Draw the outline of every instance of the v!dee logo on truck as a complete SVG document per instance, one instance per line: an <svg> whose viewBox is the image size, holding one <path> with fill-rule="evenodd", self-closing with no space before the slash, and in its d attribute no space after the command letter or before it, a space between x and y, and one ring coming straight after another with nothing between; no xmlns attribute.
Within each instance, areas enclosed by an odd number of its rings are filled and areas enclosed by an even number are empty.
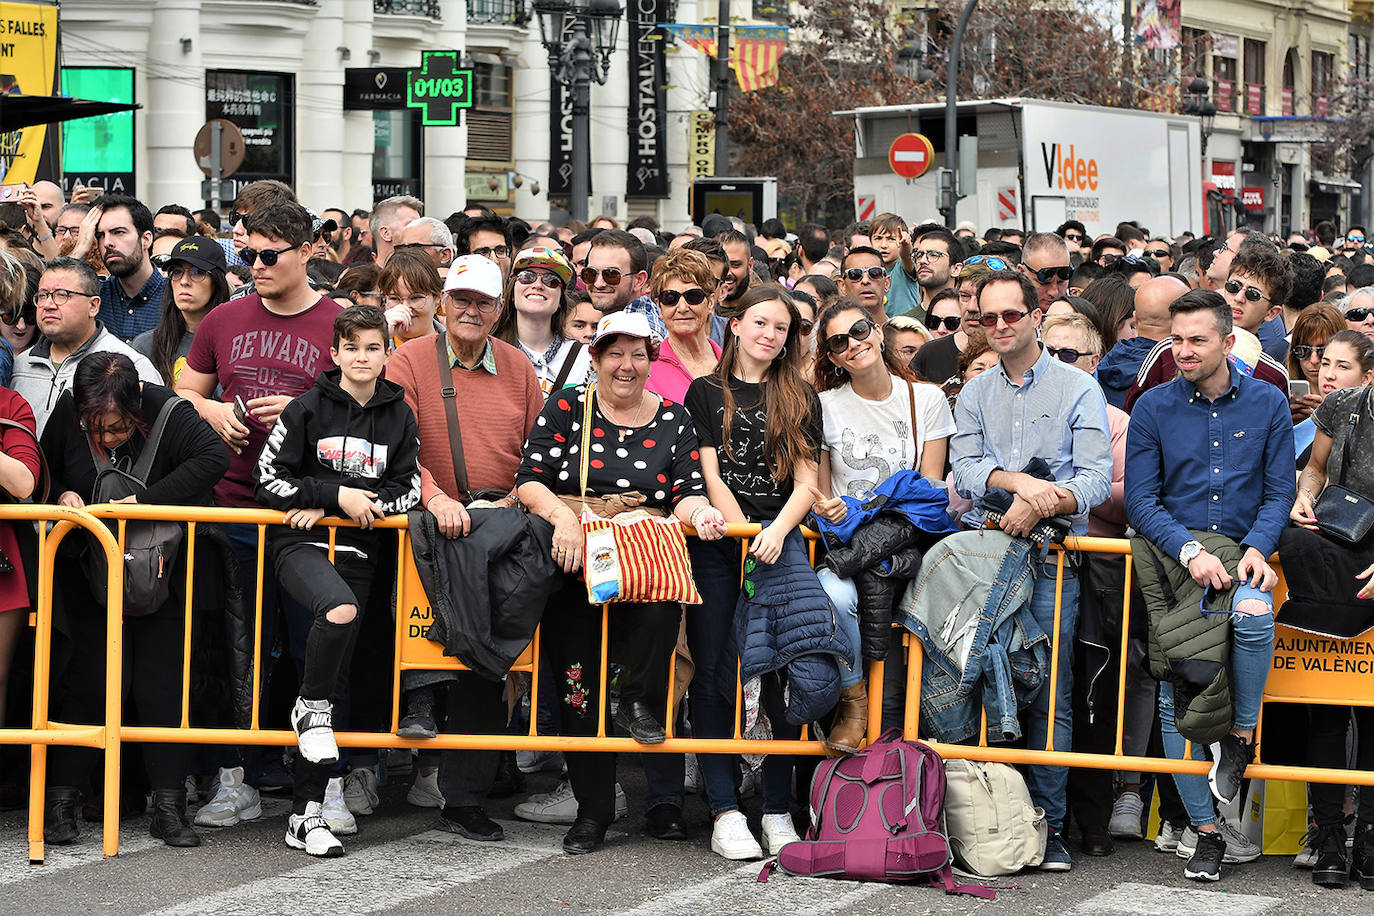
<svg viewBox="0 0 1374 916"><path fill-rule="evenodd" d="M1047 184L1065 191L1075 192L1096 191L1098 187L1099 166L1095 158L1078 158L1075 154L1075 144L1069 143L1066 154L1061 143L1045 143L1040 143Z"/></svg>

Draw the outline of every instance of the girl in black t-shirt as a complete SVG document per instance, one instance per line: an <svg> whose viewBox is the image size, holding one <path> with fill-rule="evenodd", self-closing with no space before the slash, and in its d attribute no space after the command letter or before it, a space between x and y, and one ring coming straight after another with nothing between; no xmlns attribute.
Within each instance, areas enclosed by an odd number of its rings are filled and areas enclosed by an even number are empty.
<svg viewBox="0 0 1374 916"><path fill-rule="evenodd" d="M685 400L698 431L703 476L709 498L729 522L769 522L749 546L757 561L771 565L781 557L784 540L795 532L811 506L810 488L816 484L821 432L819 399L801 373L800 316L789 294L776 286L751 290L741 298L739 315L731 320L722 357L715 374L693 380ZM703 542L691 541L694 574L704 603L687 609L687 636L697 670L690 696L694 732L700 737L727 737L733 733L733 715L728 701L716 687L720 667L734 664L724 653L740 592L740 555L734 541ZM699 761L714 822L712 850L729 859L759 858L764 854L738 807L734 786L734 756L702 755ZM787 806L795 758L773 754L763 764L763 838L770 854L797 837ZM796 738L800 730L786 721L779 691L765 685L761 699L776 738Z"/></svg>

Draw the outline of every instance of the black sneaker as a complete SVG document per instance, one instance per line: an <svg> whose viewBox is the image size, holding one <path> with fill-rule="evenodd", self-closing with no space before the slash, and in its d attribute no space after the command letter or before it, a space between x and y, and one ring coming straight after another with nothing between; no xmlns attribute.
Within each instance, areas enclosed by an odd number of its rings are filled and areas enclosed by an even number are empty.
<svg viewBox="0 0 1374 916"><path fill-rule="evenodd" d="M1253 760L1255 751L1254 744L1232 734L1227 734L1216 744L1212 745L1214 761L1208 777L1209 785L1213 795L1221 802L1228 803L1233 800L1239 791L1245 771Z"/></svg>
<svg viewBox="0 0 1374 916"><path fill-rule="evenodd" d="M466 806L462 807L446 807L442 809L439 819L440 828L477 841L500 841L504 839L503 828L488 817L484 809L479 806Z"/></svg>
<svg viewBox="0 0 1374 916"><path fill-rule="evenodd" d="M1348 884L1350 872L1350 863L1345 843L1346 837L1344 826L1340 824L1325 826L1319 826L1313 839L1313 846L1317 855L1312 874L1313 883L1321 887L1344 888Z"/></svg>
<svg viewBox="0 0 1374 916"><path fill-rule="evenodd" d="M1198 831L1197 847L1185 867L1185 877L1192 880L1217 882L1220 877L1220 867L1225 854L1226 844L1219 831Z"/></svg>

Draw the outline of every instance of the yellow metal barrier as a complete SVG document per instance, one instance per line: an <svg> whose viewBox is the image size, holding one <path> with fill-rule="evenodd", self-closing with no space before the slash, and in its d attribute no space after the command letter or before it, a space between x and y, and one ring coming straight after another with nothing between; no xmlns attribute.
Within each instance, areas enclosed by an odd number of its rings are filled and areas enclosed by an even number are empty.
<svg viewBox="0 0 1374 916"><path fill-rule="evenodd" d="M47 537L46 564L40 571L40 584L46 588L39 613L40 662L35 693L35 730L0 731L0 741L35 744L35 785L41 790L44 743L79 743L105 748L105 853L117 852L118 769L120 741L271 745L294 745L295 735L287 730L262 730L259 721L259 667L264 649L256 640L262 629L266 528L284 523L284 514L268 510L120 505L89 506L85 512L45 509L28 516L0 511L0 517L55 517L76 525L92 530L112 557L110 594L118 594L125 521L140 519L180 520L189 523L187 585L194 576L194 526L210 522L251 524L259 531L255 574L254 679L250 729L191 727L189 723L191 588L186 595L186 656L183 661L182 720L178 728L129 726L122 724L119 683L121 610L112 601L105 728L55 730L45 721L50 637L44 630L42 606L49 608L55 531ZM399 529L395 653L390 733L337 732L337 742L345 747L653 752L825 754L824 744L803 731L800 740L743 740L737 715L733 738L682 738L673 735L671 716L665 743L649 746L607 734L606 690L609 616L603 608L601 705L597 735L588 738L537 734L539 687L539 632L513 669L531 674L531 724L527 734L441 735L434 739L402 739L394 734L400 715L400 675L407 670L467 670L422 636L433 615L414 566L404 516L379 521L377 528ZM1053 751L1055 665L1047 687L1051 692L1050 722L1045 748L988 747L984 721L979 745L930 744L945 757L1001 762L1135 770L1159 773L1206 773L1207 762L1123 755L1124 689L1119 690L1114 754L1096 754ZM1266 701L1374 705L1374 683L1361 694L1316 689L1299 675L1309 673L1299 661L1290 668L1287 659L1316 656L1314 649L1307 656L1285 652L1283 665L1265 696ZM1118 539L1070 538L1069 549L1125 557L1124 607L1118 681L1125 684L1132 562L1128 541ZM1277 766L1258 761L1247 771L1251 777L1374 785L1374 772ZM903 727L908 736L919 737L921 643L913 634L903 633L907 667ZM869 663L869 740L876 738L881 728L884 663ZM1061 646L1058 629L1066 554L1057 552L1055 628L1052 637L1053 658L1072 647ZM42 792L31 798L30 846L41 859ZM747 550L747 539L760 531L757 525L731 525L728 536L741 539L741 561ZM1345 648L1354 656L1374 658L1374 640L1354 640ZM118 544L94 518L118 520ZM352 526L350 521L324 518L332 548L335 528ZM1276 591L1276 606L1282 602L1283 580ZM737 709L742 689L737 680ZM1290 636L1280 627L1280 640Z"/></svg>

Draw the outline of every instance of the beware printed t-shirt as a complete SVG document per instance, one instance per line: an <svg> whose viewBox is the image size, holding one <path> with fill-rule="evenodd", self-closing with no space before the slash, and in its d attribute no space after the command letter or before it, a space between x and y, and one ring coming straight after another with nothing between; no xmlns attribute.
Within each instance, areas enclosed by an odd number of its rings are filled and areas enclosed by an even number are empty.
<svg viewBox="0 0 1374 916"><path fill-rule="evenodd" d="M334 321L342 307L326 295L304 312L284 317L268 310L256 293L221 304L207 315L196 332L186 363L193 371L215 375L221 389L221 400L231 403L236 395L246 403L255 398L273 395L299 396L311 388L320 372L333 366L329 354ZM215 488L216 503L232 507L256 507L252 471L269 429L251 417L246 421L250 437L240 454L230 453L230 468Z"/></svg>

